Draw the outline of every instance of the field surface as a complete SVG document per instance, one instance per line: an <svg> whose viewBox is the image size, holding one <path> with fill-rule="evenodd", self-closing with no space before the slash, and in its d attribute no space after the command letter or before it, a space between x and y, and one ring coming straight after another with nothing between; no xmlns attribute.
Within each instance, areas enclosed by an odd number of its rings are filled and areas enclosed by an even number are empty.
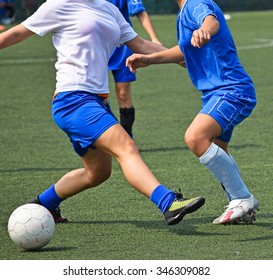
<svg viewBox="0 0 273 280"><path fill-rule="evenodd" d="M172 227L167 226L161 213L150 201L135 191L126 181L117 162L113 161L113 173L111 178L99 187L87 191L65 201L61 206L63 214L69 219L69 224L57 224L55 234L51 242L40 252L26 252L17 248L10 240L7 231L7 221L12 211L17 207L36 195L55 182L66 172L81 167L81 162L74 152L66 136L57 128L51 117L51 100L55 82L55 72L54 68L55 56L50 36L42 38L35 36L20 44L0 51L1 84L0 89L0 185L1 189L0 204L0 260L7 260L268 260L272 260L273 218L272 190L273 170L273 127L272 122L273 92L272 61L273 55L272 10L267 12L235 13L231 14L232 18L228 23L233 34L241 61L256 85L258 103L252 115L235 129L233 138L230 144L230 152L236 160L240 168L242 176L249 188L260 201L260 210L257 215L257 220L253 225L217 226L212 224L213 219L222 213L227 202L219 184L191 153L186 146L183 139L184 132L200 108L200 95L190 82L186 70L176 65L158 65L138 70L138 80L132 86L134 104L136 109L136 119L134 127L134 138L145 161L162 183L174 190L181 189L185 196L205 196L206 204L198 211L185 217L184 222ZM162 42L168 47L176 45L175 22L175 15L152 16L154 25ZM117 116L118 109L114 91L113 81L110 75L112 109ZM134 20L135 29L141 34L145 36L138 23Z"/></svg>

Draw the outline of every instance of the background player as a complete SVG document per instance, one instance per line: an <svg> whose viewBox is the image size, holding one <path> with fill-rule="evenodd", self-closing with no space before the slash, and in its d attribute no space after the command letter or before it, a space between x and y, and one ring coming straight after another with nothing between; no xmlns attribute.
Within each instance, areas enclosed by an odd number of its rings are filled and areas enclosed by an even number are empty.
<svg viewBox="0 0 273 280"><path fill-rule="evenodd" d="M135 107L134 109L131 93L131 87L130 83L136 80L136 75L128 70L125 64L126 62L126 58L130 56L133 52L125 45L120 47L116 47L111 56L109 62L109 70L111 70L114 78L115 84L115 89L119 107L120 119L120 123L130 136L133 137L132 129L135 118ZM127 22L132 26L130 16L136 16L143 27L149 36L152 42L162 45L158 39L149 16L144 7L142 0L106 0L115 5L120 11L123 15Z"/></svg>

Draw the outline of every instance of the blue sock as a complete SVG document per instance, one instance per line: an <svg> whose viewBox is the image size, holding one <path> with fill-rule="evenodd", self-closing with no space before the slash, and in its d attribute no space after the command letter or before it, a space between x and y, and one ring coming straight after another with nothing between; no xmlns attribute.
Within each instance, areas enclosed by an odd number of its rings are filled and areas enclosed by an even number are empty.
<svg viewBox="0 0 273 280"><path fill-rule="evenodd" d="M55 190L55 185L52 185L51 187L46 190L38 196L40 203L49 210L53 210L57 208L59 205L64 199L61 199L57 194Z"/></svg>
<svg viewBox="0 0 273 280"><path fill-rule="evenodd" d="M150 199L153 203L155 203L162 213L163 213L169 208L176 197L176 196L174 192L168 189L163 185L159 185L152 193Z"/></svg>

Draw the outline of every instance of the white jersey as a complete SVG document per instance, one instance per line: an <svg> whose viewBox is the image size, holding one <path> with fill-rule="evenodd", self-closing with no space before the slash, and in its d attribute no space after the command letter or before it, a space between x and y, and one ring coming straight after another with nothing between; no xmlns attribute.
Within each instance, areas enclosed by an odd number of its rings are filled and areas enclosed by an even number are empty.
<svg viewBox="0 0 273 280"><path fill-rule="evenodd" d="M56 76L56 92L70 91L75 90L82 90L98 94L101 93L109 93L108 76L108 61L112 52L115 47L135 38L137 35L121 14L117 7L104 0L48 0L39 7L37 11L22 23L26 28L40 36L42 36L49 32L52 34L53 44L57 52L57 61L55 65L57 71Z"/></svg>

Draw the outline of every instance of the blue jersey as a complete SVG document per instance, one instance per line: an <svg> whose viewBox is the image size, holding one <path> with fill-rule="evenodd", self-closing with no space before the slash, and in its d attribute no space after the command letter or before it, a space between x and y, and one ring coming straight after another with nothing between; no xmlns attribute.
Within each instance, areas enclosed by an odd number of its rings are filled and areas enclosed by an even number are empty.
<svg viewBox="0 0 273 280"><path fill-rule="evenodd" d="M142 2L142 0L105 0L115 5L120 11L128 23L129 22L131 26L130 16L133 16L141 12L145 11L145 8ZM120 47L116 47L111 56L108 65L109 70L117 70L126 67L125 64L127 57L129 57L133 52L126 46L124 45Z"/></svg>
<svg viewBox="0 0 273 280"><path fill-rule="evenodd" d="M0 0L0 3L14 3L14 0Z"/></svg>
<svg viewBox="0 0 273 280"><path fill-rule="evenodd" d="M187 0L178 14L177 21L177 30L178 44L184 55L186 62L189 75L193 83L197 89L203 92L203 96L216 90L221 89L238 92L244 91L244 94L255 95L253 83L241 64L239 60L234 42L231 34L223 14L219 7L211 0ZM212 15L220 22L220 28L217 34L212 37L209 43L200 48L196 48L191 45L191 39L193 31L200 28L206 16Z"/></svg>

